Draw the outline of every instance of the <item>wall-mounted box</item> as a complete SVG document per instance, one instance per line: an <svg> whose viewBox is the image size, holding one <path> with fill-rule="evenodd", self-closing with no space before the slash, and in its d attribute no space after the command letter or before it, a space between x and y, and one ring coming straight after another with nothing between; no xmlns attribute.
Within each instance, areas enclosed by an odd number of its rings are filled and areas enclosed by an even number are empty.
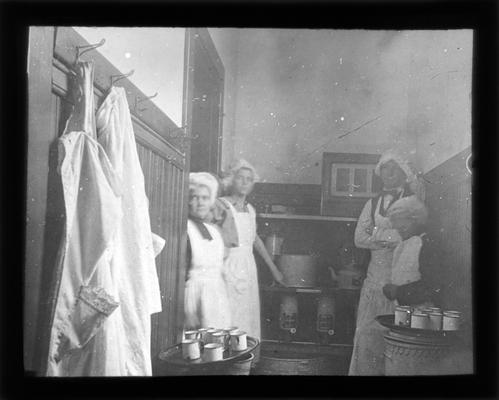
<svg viewBox="0 0 499 400"><path fill-rule="evenodd" d="M340 217L358 217L367 199L375 196L381 188L382 184L381 179L373 173L380 156L375 154L355 153L323 153L322 178L321 214Z"/></svg>

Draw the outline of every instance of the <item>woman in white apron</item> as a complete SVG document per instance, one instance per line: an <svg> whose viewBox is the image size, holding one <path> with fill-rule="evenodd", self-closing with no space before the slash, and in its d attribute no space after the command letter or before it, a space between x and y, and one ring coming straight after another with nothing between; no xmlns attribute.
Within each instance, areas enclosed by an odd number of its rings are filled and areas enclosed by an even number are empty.
<svg viewBox="0 0 499 400"><path fill-rule="evenodd" d="M396 230L391 229L391 225L386 215L387 211L396 200L413 194L413 189L409 186L409 182L413 182L415 177L407 162L396 153L388 150L380 159L375 172L383 180L383 189L379 196L369 200L364 207L359 218L355 232L355 245L360 248L371 249L371 258L361 291L357 314L357 318L352 357L349 371L349 375L384 375L384 341L383 336L387 330L376 322L375 316L394 313L394 302L386 298L382 290L385 284L390 283L393 252L394 248L401 240L400 236Z"/></svg>
<svg viewBox="0 0 499 400"><path fill-rule="evenodd" d="M224 249L224 244L218 227L206 222L209 212L215 201L218 190L218 182L211 174L203 172L189 174L189 216L187 228L188 238L188 261L189 269L187 275L184 306L185 314L185 329L194 329L211 327L223 329L231 325L230 312L225 283L222 276Z"/></svg>
<svg viewBox="0 0 499 400"><path fill-rule="evenodd" d="M260 303L257 270L255 259L253 253L253 247L260 254L270 270L275 280L282 284L283 278L256 232L256 214L254 209L246 200L247 195L252 191L254 183L258 178L255 170L246 160L237 160L230 166L228 175L224 179L224 184L229 194L218 199L214 213L214 220L222 229L222 235L228 253L224 265L224 272L227 286L232 324L245 332L250 336L260 340L261 335L260 322Z"/></svg>

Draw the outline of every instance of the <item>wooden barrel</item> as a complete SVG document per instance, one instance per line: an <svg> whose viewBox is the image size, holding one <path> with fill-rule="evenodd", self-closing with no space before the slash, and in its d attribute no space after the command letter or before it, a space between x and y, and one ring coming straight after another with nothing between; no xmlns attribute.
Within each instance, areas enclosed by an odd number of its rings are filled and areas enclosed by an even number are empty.
<svg viewBox="0 0 499 400"><path fill-rule="evenodd" d="M448 368L444 368L444 361L447 357L450 349L450 345L444 341L434 339L397 335L389 333L384 336L385 344L385 375L442 375L449 374Z"/></svg>

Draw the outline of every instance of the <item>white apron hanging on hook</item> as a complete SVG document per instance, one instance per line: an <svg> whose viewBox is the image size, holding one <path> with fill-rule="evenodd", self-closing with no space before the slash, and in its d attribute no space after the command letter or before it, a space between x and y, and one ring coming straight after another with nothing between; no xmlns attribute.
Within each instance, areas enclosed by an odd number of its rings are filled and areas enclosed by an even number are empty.
<svg viewBox="0 0 499 400"><path fill-rule="evenodd" d="M75 76L77 87L73 111L67 122L65 130L59 141L59 171L61 175L66 215L66 223L56 266L61 273L50 337L47 376L110 376L123 375L125 371L120 356L121 318L118 287L110 262L117 223L121 217L120 197L121 193L121 182L114 170L104 150L95 139L95 127L93 99L93 64L89 62L78 62L75 66L76 72Z"/></svg>
<svg viewBox="0 0 499 400"><path fill-rule="evenodd" d="M121 208L123 216L118 223L116 239L111 266L119 275L119 295L124 327L123 349L128 375L151 375L151 314L161 312L161 299L155 261L155 256L161 251L165 241L151 232L148 202L145 191L144 175L139 161L131 117L125 91L122 87L112 87L97 113L97 129L98 141L106 151L114 169L122 181L127 183L123 185Z"/></svg>

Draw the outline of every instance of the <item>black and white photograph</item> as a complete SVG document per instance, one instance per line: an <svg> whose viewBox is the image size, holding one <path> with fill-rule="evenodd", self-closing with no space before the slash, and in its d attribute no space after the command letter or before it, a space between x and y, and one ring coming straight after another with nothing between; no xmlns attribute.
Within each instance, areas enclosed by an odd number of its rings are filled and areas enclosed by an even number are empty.
<svg viewBox="0 0 499 400"><path fill-rule="evenodd" d="M472 299L472 102L474 29L341 29L190 27L55 26L30 26L27 62L28 92L28 121L23 351L25 370L41 377L114 377L246 375L387 376L469 375L474 373L474 321Z"/></svg>

